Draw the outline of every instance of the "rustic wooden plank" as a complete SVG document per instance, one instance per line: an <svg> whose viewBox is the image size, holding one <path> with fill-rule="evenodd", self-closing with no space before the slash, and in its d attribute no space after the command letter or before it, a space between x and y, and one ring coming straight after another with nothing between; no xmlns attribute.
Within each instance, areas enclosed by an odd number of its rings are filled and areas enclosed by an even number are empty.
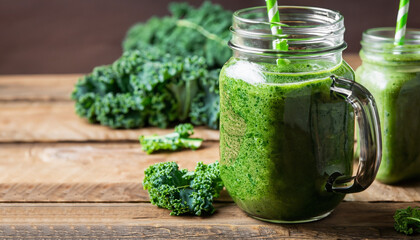
<svg viewBox="0 0 420 240"><path fill-rule="evenodd" d="M64 144L2 144L0 148L0 193L0 202L98 202L148 201L148 194L142 187L141 182L144 177L144 170L151 164L167 161L176 161L181 168L194 169L197 162L211 163L219 159L219 146L217 142L204 142L202 147L196 151L188 150L170 153L166 152L150 155L145 154L140 148L140 144L134 143L118 144L114 143ZM225 193L220 200L231 200Z"/></svg>
<svg viewBox="0 0 420 240"><path fill-rule="evenodd" d="M169 211L165 209L160 209L147 203L93 204L0 204L0 238L18 238L51 239L58 236L62 239L73 238L83 238L96 239L107 237L132 239L136 238L189 239L204 238L217 239L221 238L236 239L252 238L275 239L394 239L409 239L404 235L396 232L393 228L393 215L396 209L419 205L419 203L378 203L344 202L328 217L321 221L304 224L275 224L259 221L249 217L232 203L224 203L216 204L217 211L213 216L207 217L177 216L169 216Z"/></svg>
<svg viewBox="0 0 420 240"><path fill-rule="evenodd" d="M70 101L70 95L77 80L83 74L54 74L50 75L4 75L0 76L0 101ZM344 54L344 59L355 69L362 63L358 54Z"/></svg>
<svg viewBox="0 0 420 240"><path fill-rule="evenodd" d="M70 101L70 95L77 80L82 74L63 74L61 75L6 75L0 76L0 101Z"/></svg>
<svg viewBox="0 0 420 240"><path fill-rule="evenodd" d="M67 141L137 141L140 135L161 134L165 134L173 131L173 129L147 128L124 130L118 130L96 124L91 124L77 116L74 111L74 104L70 102L3 102L0 105L0 142L44 142ZM219 132L205 127L197 127L194 136L208 140L219 140Z"/></svg>
<svg viewBox="0 0 420 240"><path fill-rule="evenodd" d="M141 151L139 143L61 143L27 144L0 144L0 202L119 202L148 201L147 192L142 189L141 182L144 176L144 170L150 165L158 162L169 161L175 161L183 168L193 170L197 162L211 163L219 159L219 142L204 142L203 147L195 151L188 150L177 152L148 155ZM391 186L375 182L369 189L361 193L346 196L346 201L396 201L403 202L420 201L420 182L407 183L400 186ZM227 193L223 191L219 201L231 201Z"/></svg>
<svg viewBox="0 0 420 240"><path fill-rule="evenodd" d="M402 183L398 185L388 185L375 181L368 189L360 193L350 194L346 196L345 201L367 201L374 202L378 201L399 202L403 202L420 201L420 181L413 181Z"/></svg>

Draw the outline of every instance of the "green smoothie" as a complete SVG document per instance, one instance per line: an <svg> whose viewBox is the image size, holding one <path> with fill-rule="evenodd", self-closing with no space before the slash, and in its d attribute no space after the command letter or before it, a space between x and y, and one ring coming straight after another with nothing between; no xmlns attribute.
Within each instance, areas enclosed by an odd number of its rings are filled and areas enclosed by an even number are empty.
<svg viewBox="0 0 420 240"><path fill-rule="evenodd" d="M241 208L254 217L271 220L290 221L302 221L327 214L338 205L345 194L327 192L325 188L328 177L335 172L350 176L352 172L352 163L354 139L354 116L351 106L330 92L331 80L328 76L333 75L350 79L355 79L352 70L345 62L336 66L330 66L320 61L312 60L279 65L274 64L254 63L248 61L232 58L222 69L220 77L220 126L221 176L230 195Z"/></svg>
<svg viewBox="0 0 420 240"><path fill-rule="evenodd" d="M386 183L395 183L407 179L415 178L420 176L420 63L420 55L383 54L375 60L366 56L361 51L361 56L363 60L363 65L359 67L356 73L356 81L365 86L372 94L376 100L378 110L380 117L383 148L382 155L382 161L377 175L377 179Z"/></svg>

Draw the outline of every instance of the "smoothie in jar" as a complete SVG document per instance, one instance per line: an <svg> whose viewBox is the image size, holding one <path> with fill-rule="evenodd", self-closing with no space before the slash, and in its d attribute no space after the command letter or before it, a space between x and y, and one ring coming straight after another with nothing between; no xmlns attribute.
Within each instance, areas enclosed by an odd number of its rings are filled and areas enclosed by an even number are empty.
<svg viewBox="0 0 420 240"><path fill-rule="evenodd" d="M346 194L363 191L373 182L380 162L380 146L379 123L374 101L368 91L362 86L354 82L354 72L342 58L342 52L347 46L343 39L344 31L343 17L337 12L326 9L309 7L285 7L279 7L283 35L273 35L271 31L272 23L267 22L267 8L259 7L240 10L234 13L232 31L233 35L229 45L233 51L233 56L223 67L219 78L220 98L220 174L227 190L237 205L251 216L258 219L278 223L294 223L315 221L324 218L339 204ZM355 113L360 124L360 129L363 133L361 154L364 164L360 164L356 176L352 176L353 168L354 124ZM286 47L272 50L282 36Z"/></svg>
<svg viewBox="0 0 420 240"><path fill-rule="evenodd" d="M372 94L376 99L382 127L383 145L382 163L377 176L377 179L385 183L396 183L407 179L420 178L420 40L415 40L420 38L420 31L408 30L407 35L406 44L398 47L394 46L393 39L394 29L388 28L368 29L363 35L361 57L363 61L362 66L358 68L356 76L356 81L364 85Z"/></svg>
<svg viewBox="0 0 420 240"><path fill-rule="evenodd" d="M351 175L354 138L354 121L353 110L345 101L333 96L330 92L331 80L328 76L335 75L353 79L353 72L345 62L329 68L315 61L281 66L274 64L257 64L233 58L222 69L220 80L221 104L220 142L221 148L221 171L225 185L231 196L240 207L253 216L268 219L283 219L289 221L297 221L327 214L344 198L344 194L327 192L325 186L329 176L337 171L346 175Z"/></svg>

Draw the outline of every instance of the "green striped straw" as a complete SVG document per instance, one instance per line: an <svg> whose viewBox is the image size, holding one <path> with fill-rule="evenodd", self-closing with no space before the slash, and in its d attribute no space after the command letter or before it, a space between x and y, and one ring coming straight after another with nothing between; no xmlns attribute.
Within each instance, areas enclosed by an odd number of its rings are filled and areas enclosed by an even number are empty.
<svg viewBox="0 0 420 240"><path fill-rule="evenodd" d="M409 7L409 0L400 0L399 11L398 10L397 23L395 33L394 45L403 45L404 43L405 36L406 30L407 19Z"/></svg>
<svg viewBox="0 0 420 240"><path fill-rule="evenodd" d="M268 15L269 19L271 31L273 35L277 35L282 34L282 30L280 26L279 27L280 19L279 12L277 2L276 0L266 0L267 10ZM287 51L288 49L287 39L277 39L273 41L273 49L276 49L282 51Z"/></svg>

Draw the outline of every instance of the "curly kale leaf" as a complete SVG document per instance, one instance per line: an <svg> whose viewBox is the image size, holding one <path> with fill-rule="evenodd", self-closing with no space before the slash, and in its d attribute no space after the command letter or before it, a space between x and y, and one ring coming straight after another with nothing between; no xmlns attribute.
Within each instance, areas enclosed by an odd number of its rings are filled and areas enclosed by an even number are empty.
<svg viewBox="0 0 420 240"><path fill-rule="evenodd" d="M191 183L191 188L195 190L191 193L190 197L192 197L192 203L190 209L193 209L196 215L200 215L204 213L208 213L212 214L214 212L214 208L212 205L213 199L220 196L220 192L223 188L223 183L220 177L220 172L218 162L212 164L206 165L200 162L196 166L194 177Z"/></svg>
<svg viewBox="0 0 420 240"><path fill-rule="evenodd" d="M84 76L76 85L71 97L76 101L76 113L90 122L109 126L113 128L136 128L150 125L165 128L176 123L189 121L196 125L207 125L212 128L218 128L219 118L218 68L222 66L231 55L226 43L230 36L229 28L231 12L225 10L219 6L206 2L201 7L197 9L185 3L175 3L170 5L171 17L153 18L146 23L137 24L130 29L124 42L124 49L129 50L124 52L122 56L112 64L95 68L92 73Z"/></svg>
<svg viewBox="0 0 420 240"><path fill-rule="evenodd" d="M157 84L156 79L148 79L147 74L153 74L148 72L151 65L159 65L160 62L165 61L170 61L171 56L166 56L164 52L160 51L160 49L147 45L143 44L140 50L134 51L130 51L124 52L122 56L118 59L110 66L112 69L116 78L116 81L122 92L132 92L142 88L138 86L133 85L133 80L139 82L150 84ZM148 88L141 92L150 91L152 87L148 87Z"/></svg>
<svg viewBox="0 0 420 240"><path fill-rule="evenodd" d="M93 72L83 77L76 83L74 91L72 93L71 98L76 101L75 108L78 115L87 119L91 123L98 123L96 107L96 103L103 95L115 93L120 91L116 81L116 75L110 66L100 66L95 68L94 68Z"/></svg>
<svg viewBox="0 0 420 240"><path fill-rule="evenodd" d="M181 138L187 138L192 135L194 134L193 126L191 124L185 123L187 124L180 124L175 127L175 132L178 133Z"/></svg>
<svg viewBox="0 0 420 240"><path fill-rule="evenodd" d="M144 43L156 46L168 53L180 56L184 56L195 55L204 57L210 69L221 67L232 54L227 46L230 35L229 27L231 24L231 18L232 12L225 10L220 6L209 2L204 2L201 7L197 9L185 3L172 3L169 8L173 16L161 18L153 17L146 23L137 24L130 28L123 43L123 50L140 49Z"/></svg>
<svg viewBox="0 0 420 240"><path fill-rule="evenodd" d="M168 88L172 93L178 103L177 113L179 122L185 121L188 119L191 109L191 105L196 95L200 92L204 91L204 89L200 88L199 83L203 79L207 79L209 74L205 67L207 67L204 58L196 56L191 57L186 57L183 61L182 67L184 71L176 78L168 84Z"/></svg>
<svg viewBox="0 0 420 240"><path fill-rule="evenodd" d="M148 122L150 125L165 128L172 123L186 121L190 110L192 100L199 90L198 85L199 79L207 77L208 73L206 69L206 64L203 58L194 56L184 58L165 54L157 61L148 61L142 65L142 70L131 75L129 82L132 89L136 92L145 96L149 115Z"/></svg>
<svg viewBox="0 0 420 240"><path fill-rule="evenodd" d="M144 151L148 154L158 151L168 150L173 151L189 148L194 150L199 148L201 145L203 140L198 138L190 138L188 137L194 133L192 124L181 124L175 127L175 131L176 132L161 136L157 135L147 136L140 136L139 139L143 151Z"/></svg>
<svg viewBox="0 0 420 240"><path fill-rule="evenodd" d="M414 233L420 233L420 209L419 207L415 207L413 208L409 207L406 209L401 209L397 210L394 216L395 223L394 226L395 230L399 232L404 233L407 235L410 235Z"/></svg>
<svg viewBox="0 0 420 240"><path fill-rule="evenodd" d="M151 45L158 45L165 35L171 32L176 26L176 18L172 17L161 17L163 18L156 17L152 17L145 23L141 22L134 25L128 30L125 38L123 42L123 51L129 51L138 49L142 49L144 46ZM165 45L163 49L159 48L165 52L167 48Z"/></svg>
<svg viewBox="0 0 420 240"><path fill-rule="evenodd" d="M145 171L145 177L143 181L143 189L148 190L151 203L159 207L166 208L173 211L172 215L177 215L188 212L189 208L184 202L181 196L187 195L185 190L191 180L189 176L184 176L189 172L185 169L179 170L178 165L174 162L166 162L149 166Z"/></svg>
<svg viewBox="0 0 420 240"><path fill-rule="evenodd" d="M201 82L201 88L203 91L196 95L193 101L191 106L191 110L189 115L192 123L196 125L206 125L216 130L219 126L219 116L220 110L219 105L220 103L218 77L221 70L214 70L209 73L208 78L202 78L200 84Z"/></svg>
<svg viewBox="0 0 420 240"><path fill-rule="evenodd" d="M109 93L97 99L95 103L95 112L97 116L97 120L100 124L114 128L127 128L142 127L146 125L146 117L147 117L144 113L144 108L145 108L143 99L140 96L127 93L123 94L115 94Z"/></svg>
<svg viewBox="0 0 420 240"><path fill-rule="evenodd" d="M223 187L223 183L220 177L219 165L218 162L206 165L201 162L198 163L194 172L189 172L185 169L179 170L178 165L174 162L164 162L149 166L145 171L145 177L143 181L143 186L149 193L151 203L159 207L171 210L170 215L175 215L190 214L200 216L206 214L212 214L215 210L214 206L212 205L214 198L218 198Z"/></svg>
<svg viewBox="0 0 420 240"><path fill-rule="evenodd" d="M89 74L83 77L76 83L74 91L72 93L72 99L77 100L84 95L88 93L93 93L101 95L104 95L110 92L112 93L119 92L120 90L116 82L116 74L110 66L100 66L94 68L91 74Z"/></svg>
<svg viewBox="0 0 420 240"><path fill-rule="evenodd" d="M174 123L188 120L193 100L199 92L205 91L201 88L200 82L209 77L205 61L202 57L194 56L184 58L163 53L153 47L149 46L143 49L124 53L122 57L109 66L96 67L93 72L79 80L71 97L76 101L76 113L94 123L98 122L113 128L132 128L150 125L165 128Z"/></svg>
<svg viewBox="0 0 420 240"><path fill-rule="evenodd" d="M98 122L95 110L95 103L98 99L95 93L89 92L88 93L81 95L76 99L75 108L76 113L80 116L85 118L91 123L96 123Z"/></svg>

